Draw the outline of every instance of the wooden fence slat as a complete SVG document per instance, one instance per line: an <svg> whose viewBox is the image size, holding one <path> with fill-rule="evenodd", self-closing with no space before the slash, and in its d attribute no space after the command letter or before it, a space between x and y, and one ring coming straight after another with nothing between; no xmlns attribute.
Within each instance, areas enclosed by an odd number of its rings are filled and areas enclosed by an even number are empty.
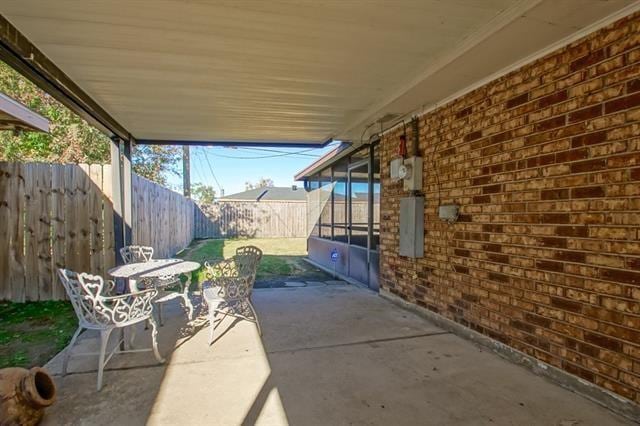
<svg viewBox="0 0 640 426"><path fill-rule="evenodd" d="M11 168L10 187L10 200L9 204L10 212L10 233L9 237L10 245L10 255L9 262L11 278L12 300L19 302L24 302L26 297L25 290L24 237L24 184L23 165L19 163L13 163Z"/></svg>
<svg viewBox="0 0 640 426"><path fill-rule="evenodd" d="M113 217L114 213L113 207L111 182L112 176L112 170L110 165L103 165L103 184L102 188L103 192L102 200L103 204L103 222L104 226L103 237L103 261L105 272L115 266L116 256L115 252L114 225L114 221Z"/></svg>
<svg viewBox="0 0 640 426"><path fill-rule="evenodd" d="M51 298L51 240L50 202L51 180L50 165L43 163L29 163L24 165L25 189L25 234L26 252L25 288L26 300L47 300Z"/></svg>
<svg viewBox="0 0 640 426"><path fill-rule="evenodd" d="M51 180L52 184L51 195L51 214L52 236L52 245L51 249L52 257L52 279L51 296L53 300L61 300L65 298L64 288L57 275L58 268L66 268L66 236L65 213L65 204L67 196L65 189L65 176L68 168L64 165L52 165L51 174Z"/></svg>
<svg viewBox="0 0 640 426"><path fill-rule="evenodd" d="M51 211L51 191L52 187L51 172L51 165L43 163L39 165L39 177L37 180L41 188L40 192L39 207L39 231L37 232L38 252L37 252L39 300L50 300L52 297L52 287L55 282L55 276L52 277L52 252L51 248L52 242Z"/></svg>
<svg viewBox="0 0 640 426"><path fill-rule="evenodd" d="M94 164L89 166L89 175L91 183L91 188L88 195L89 197L90 231L91 261L91 269L92 273L105 276L103 252L103 232L104 226L102 194L103 182L103 171L101 165Z"/></svg>
<svg viewBox="0 0 640 426"><path fill-rule="evenodd" d="M11 211L9 206L10 200L10 176L11 170L10 163L4 162L0 162L0 300L12 300L11 278L9 264L10 241L9 238L9 224Z"/></svg>
<svg viewBox="0 0 640 426"><path fill-rule="evenodd" d="M22 213L25 219L25 284L25 300L29 301L38 300L38 287L37 252L38 250L36 234L38 226L37 222L39 217L35 204L38 200L37 163L29 163L23 165L23 173L25 181L24 206Z"/></svg>
<svg viewBox="0 0 640 426"><path fill-rule="evenodd" d="M75 196L77 212L76 221L77 243L77 257L79 264L78 270L85 272L93 272L91 258L92 253L91 246L91 213L89 209L89 194L91 186L91 182L89 170L89 166L85 164L80 164L80 171L76 169L75 178L76 186L77 190Z"/></svg>
<svg viewBox="0 0 640 426"><path fill-rule="evenodd" d="M79 210L78 206L77 191L77 176L76 167L70 165L64 165L64 189L65 199L64 210L62 215L62 219L65 226L65 262L64 267L78 272L82 272L79 268L81 262L78 259L78 241L80 227L77 216Z"/></svg>

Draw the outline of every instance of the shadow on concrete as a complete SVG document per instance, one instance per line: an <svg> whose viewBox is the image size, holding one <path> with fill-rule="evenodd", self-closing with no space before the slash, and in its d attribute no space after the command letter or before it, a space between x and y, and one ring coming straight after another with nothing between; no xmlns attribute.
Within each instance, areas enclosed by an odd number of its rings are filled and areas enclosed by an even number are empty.
<svg viewBox="0 0 640 426"><path fill-rule="evenodd" d="M195 324L187 325L177 302L168 309L167 322L161 331L161 348L169 362L159 367L146 358L133 357L114 362L105 376L105 388L99 394L95 390L95 373L77 373L57 381L60 387L60 401L46 414L48 424L117 424L324 425L360 424L375 425L554 424L607 425L630 424L597 405L451 334L379 297L373 292L348 285L329 285L318 287L255 290L254 300L265 333L261 339L254 324L226 317L217 324L215 344L209 346L205 309L200 309Z"/></svg>
<svg viewBox="0 0 640 426"><path fill-rule="evenodd" d="M105 368L103 388L100 392L96 391L97 370L97 355L75 356L71 358L67 376L60 376L64 351L55 356L46 366L54 377L58 391L58 402L48 409L43 424L145 424L162 385L167 368L171 364L174 351L186 343L203 327L208 326L197 319L189 325L185 311L178 299L164 305L166 320L165 326L159 327L158 340L161 355L166 359L164 364L157 363L152 352L121 354L115 354ZM98 332L84 331L74 349L73 354L97 352L99 339ZM151 348L151 329L145 329L144 324L136 324L134 349ZM114 332L110 340L110 350L117 345L119 333ZM130 332L127 327L125 334L127 340ZM194 306L199 307L198 300L194 300Z"/></svg>

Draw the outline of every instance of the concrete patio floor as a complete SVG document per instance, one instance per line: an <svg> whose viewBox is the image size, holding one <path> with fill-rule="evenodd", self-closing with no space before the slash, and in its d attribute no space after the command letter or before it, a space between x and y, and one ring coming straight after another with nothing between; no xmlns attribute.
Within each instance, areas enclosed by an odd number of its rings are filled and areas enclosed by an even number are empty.
<svg viewBox="0 0 640 426"><path fill-rule="evenodd" d="M227 317L216 329L218 339L211 347L207 346L208 326L201 316L190 327L177 303L165 310L169 317L160 331L160 348L168 363L157 366L151 353L116 355L108 366L103 391L96 392L95 357L72 358L69 376L56 378L60 399L47 413L44 424L138 424L223 425L256 424L331 425L354 424L380 425L419 424L448 425L614 425L631 423L605 409L532 373L445 331L366 290L348 284L300 288L255 290L254 299L265 333L260 340L254 324ZM78 350L90 350L96 343L95 336L86 332ZM136 346L141 347L150 343L149 333L139 328ZM60 373L61 358L60 354L47 365L53 373Z"/></svg>

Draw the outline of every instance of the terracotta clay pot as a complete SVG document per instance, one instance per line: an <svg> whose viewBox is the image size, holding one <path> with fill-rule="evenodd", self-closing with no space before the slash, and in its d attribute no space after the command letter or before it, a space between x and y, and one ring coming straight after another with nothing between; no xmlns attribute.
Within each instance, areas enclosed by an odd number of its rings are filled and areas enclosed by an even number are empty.
<svg viewBox="0 0 640 426"><path fill-rule="evenodd" d="M22 368L10 368L0 369L0 426L21 425L29 426L38 424L44 415L44 409L49 406L55 401L56 393L55 385L50 375L43 369L39 367L34 367L29 370Z"/></svg>

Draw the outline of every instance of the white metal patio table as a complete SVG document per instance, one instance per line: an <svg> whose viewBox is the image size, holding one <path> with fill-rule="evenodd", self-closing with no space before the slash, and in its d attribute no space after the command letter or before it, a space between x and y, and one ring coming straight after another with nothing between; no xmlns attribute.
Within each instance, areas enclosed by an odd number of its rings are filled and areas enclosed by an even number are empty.
<svg viewBox="0 0 640 426"><path fill-rule="evenodd" d="M111 269L108 272L112 277L128 279L131 293L138 291L136 281L143 279L153 279L162 278L170 276L177 277L184 274L187 278L184 283L179 279L171 283L180 286L180 290L169 292L154 301L161 303L179 297L183 299L185 306L189 311L188 316L189 320L193 320L193 313L194 309L188 293L191 281L191 273L202 266L197 262L187 261L180 259L158 259L146 262L132 263L118 266Z"/></svg>

